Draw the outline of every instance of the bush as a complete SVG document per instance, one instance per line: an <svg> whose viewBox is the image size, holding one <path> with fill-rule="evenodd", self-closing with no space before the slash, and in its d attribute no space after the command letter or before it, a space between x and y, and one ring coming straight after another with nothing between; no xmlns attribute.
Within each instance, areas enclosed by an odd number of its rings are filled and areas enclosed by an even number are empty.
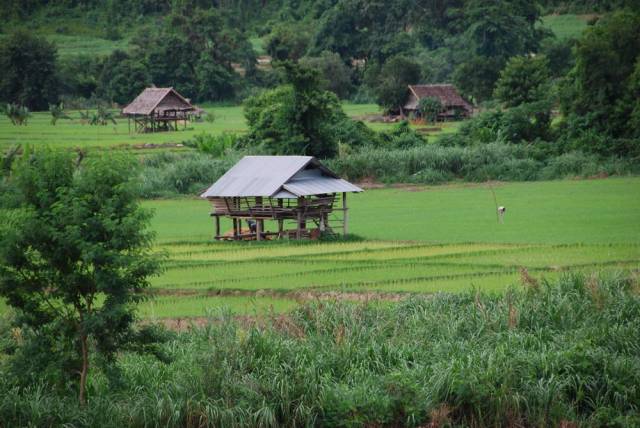
<svg viewBox="0 0 640 428"><path fill-rule="evenodd" d="M640 300L634 280L615 274L603 278L567 275L554 282L526 282L502 294L482 294L475 290L459 294L440 293L429 297L413 297L392 305L315 302L301 307L288 316L268 316L250 325L223 312L214 314L211 324L181 334L162 346L174 362L164 365L149 357L124 353L119 356L121 386L114 388L103 372L94 372L88 406L79 407L75 399L41 384L17 387L12 374L0 370L0 419L8 426L201 426L630 426L640 424L637 404L640 400L640 362L638 358ZM13 336L2 330L0 336L11 342Z"/></svg>
<svg viewBox="0 0 640 428"><path fill-rule="evenodd" d="M240 154L231 153L223 159L217 159L209 155L193 153L185 154L178 154L166 152L151 156L144 159L141 177L141 195L145 198L152 198L172 196L183 194L198 195L219 178L239 160Z"/></svg>
<svg viewBox="0 0 640 428"><path fill-rule="evenodd" d="M466 147L425 144L406 149L394 149L369 147L328 162L328 166L337 173L352 180L371 179L383 182L406 182L432 184L456 179L477 182L489 180L526 181L572 177L586 177L601 173L610 174L627 174L640 172L640 166L636 161L617 158L602 158L577 152L555 156L549 148L536 145L515 145L500 143L491 143Z"/></svg>

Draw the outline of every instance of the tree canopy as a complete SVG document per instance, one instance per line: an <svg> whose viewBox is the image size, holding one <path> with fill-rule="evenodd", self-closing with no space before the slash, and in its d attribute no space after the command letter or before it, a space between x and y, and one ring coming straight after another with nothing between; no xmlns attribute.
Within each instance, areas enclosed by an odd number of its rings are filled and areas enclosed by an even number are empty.
<svg viewBox="0 0 640 428"><path fill-rule="evenodd" d="M56 49L54 45L48 42L43 38L35 36L25 31L18 31L11 34L6 38L0 40L0 70L0 100L10 103L16 103L27 107L32 110L42 111L47 109L50 103L58 103L58 81L56 75Z"/></svg>
<svg viewBox="0 0 640 428"><path fill-rule="evenodd" d="M158 259L150 255L151 235L146 229L151 214L139 207L134 179L136 169L133 161L118 157L87 159L76 169L76 162L71 153L42 150L34 153L27 151L17 163L8 180L8 187L3 199L5 211L0 226L0 294L18 313L17 323L32 333L32 347L38 347L40 352L15 361L31 368L25 372L45 373L66 367L67 373L59 374L64 379L74 378L79 386L79 398L82 403L86 401L86 382L91 352L96 351L106 360L112 359L117 351L133 341L134 304L143 298L143 290L149 286L148 278L158 270Z"/></svg>

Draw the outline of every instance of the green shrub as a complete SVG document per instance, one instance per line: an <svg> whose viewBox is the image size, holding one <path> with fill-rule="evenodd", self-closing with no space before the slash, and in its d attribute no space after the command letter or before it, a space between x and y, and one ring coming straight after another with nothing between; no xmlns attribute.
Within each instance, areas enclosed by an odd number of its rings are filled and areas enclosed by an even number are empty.
<svg viewBox="0 0 640 428"><path fill-rule="evenodd" d="M119 356L120 382L116 389L98 369L92 377L89 405L80 408L74 398L41 384L17 387L13 377L0 366L0 421L9 426L182 426L440 426L558 426L563 423L580 426L635 426L639 424L640 380L640 299L635 281L621 275L600 276L565 275L554 283L526 281L503 294L483 294L474 290L460 294L441 293L427 297L412 297L396 304L327 302L318 301L301 307L287 316L267 316L251 324L223 312L215 313L207 326L179 334L163 346L174 361L165 365L150 357L124 353ZM0 336L12 340L4 331Z"/></svg>

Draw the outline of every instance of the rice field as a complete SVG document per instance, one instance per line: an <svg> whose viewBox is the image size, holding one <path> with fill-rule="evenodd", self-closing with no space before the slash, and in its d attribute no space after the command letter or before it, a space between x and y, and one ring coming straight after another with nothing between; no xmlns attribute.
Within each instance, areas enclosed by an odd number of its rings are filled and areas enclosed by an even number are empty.
<svg viewBox="0 0 640 428"><path fill-rule="evenodd" d="M242 134L248 131L242 106L224 106L203 104L199 106L215 116L214 122L191 122L185 128L178 131L140 134L130 131L126 118L117 118L117 123L104 126L90 126L81 122L80 111L68 111L71 120L59 120L55 126L50 124L51 116L48 112L33 112L26 126L13 126L6 116L0 114L0 152L16 144L26 144L59 148L106 149L131 149L139 153L151 150L158 150L150 145L167 145L161 150L185 150L175 146L202 133L218 135L224 133ZM367 115L380 115L380 108L374 104L356 104L344 103L343 108L346 114L357 119ZM461 122L452 122L437 125L440 130L429 135L436 135L455 132ZM372 129L380 131L392 128L396 124L388 123L365 122ZM423 125L412 125L420 129Z"/></svg>
<svg viewBox="0 0 640 428"><path fill-rule="evenodd" d="M351 230L362 239L324 242L213 242L208 237L214 232L207 202L193 199L149 201L143 205L156 211L153 226L158 238L157 251L164 259L165 272L152 280L152 298L141 307L142 316L156 319L204 317L221 309L239 315L248 315L287 311L302 302L319 299L398 301L412 295L442 292L465 292L472 289L499 293L528 281L553 281L566 272L598 273L612 271L638 271L640 267L640 227L637 220L640 209L640 178L617 179L498 184L493 185L498 201L509 208L503 225L496 222L491 194L486 186L455 185L404 189L393 188L373 190L351 197Z"/></svg>

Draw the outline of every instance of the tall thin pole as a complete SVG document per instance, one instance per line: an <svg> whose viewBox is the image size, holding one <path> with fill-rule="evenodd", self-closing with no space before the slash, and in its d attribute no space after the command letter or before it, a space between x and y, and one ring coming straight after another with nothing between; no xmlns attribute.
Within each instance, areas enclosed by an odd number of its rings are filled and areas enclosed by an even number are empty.
<svg viewBox="0 0 640 428"><path fill-rule="evenodd" d="M343 191L342 196L343 218L343 235L346 237L348 233L348 218L347 197L347 193Z"/></svg>

